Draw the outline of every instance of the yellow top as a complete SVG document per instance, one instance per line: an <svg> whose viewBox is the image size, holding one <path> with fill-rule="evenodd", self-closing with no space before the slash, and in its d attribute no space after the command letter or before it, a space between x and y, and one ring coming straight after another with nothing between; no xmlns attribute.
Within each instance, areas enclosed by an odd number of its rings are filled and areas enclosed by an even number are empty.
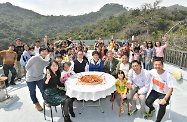
<svg viewBox="0 0 187 122"><path fill-rule="evenodd" d="M111 51L114 47L114 42L110 42L110 49Z"/></svg>
<svg viewBox="0 0 187 122"><path fill-rule="evenodd" d="M124 79L121 83L119 79L116 79L116 92L120 94L126 94L127 93L127 89L126 85L127 81L124 77Z"/></svg>

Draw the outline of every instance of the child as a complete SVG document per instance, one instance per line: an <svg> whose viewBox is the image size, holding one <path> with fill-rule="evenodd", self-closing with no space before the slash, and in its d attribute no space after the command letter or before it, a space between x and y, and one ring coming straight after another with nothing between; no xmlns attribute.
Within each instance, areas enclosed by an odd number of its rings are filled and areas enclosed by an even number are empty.
<svg viewBox="0 0 187 122"><path fill-rule="evenodd" d="M65 84L64 84L66 81L70 76L75 74L75 72L74 71L70 71L70 69L71 63L69 62L65 62L63 65L63 71L61 72L61 76L60 81L57 86L58 89L65 91ZM74 112L73 112L69 110L72 117L76 117L75 116ZM70 98L73 105L74 98Z"/></svg>
<svg viewBox="0 0 187 122"><path fill-rule="evenodd" d="M126 97L127 89L126 85L127 81L125 78L125 75L123 71L119 70L117 74L118 79L117 77L116 82L116 100L119 106L121 107L120 110L121 113L124 113L123 107L121 106L120 105L124 98L125 100ZM122 99L120 102L120 97Z"/></svg>
<svg viewBox="0 0 187 122"><path fill-rule="evenodd" d="M73 55L71 54L68 55L68 60L71 64L69 72L70 71L72 71L75 72L73 71L74 67Z"/></svg>
<svg viewBox="0 0 187 122"><path fill-rule="evenodd" d="M72 75L75 74L74 71L70 71L70 69L71 63L69 62L65 62L63 65L63 71L61 73L60 83L58 83L58 88L61 90L65 90L65 85L64 84L67 79Z"/></svg>

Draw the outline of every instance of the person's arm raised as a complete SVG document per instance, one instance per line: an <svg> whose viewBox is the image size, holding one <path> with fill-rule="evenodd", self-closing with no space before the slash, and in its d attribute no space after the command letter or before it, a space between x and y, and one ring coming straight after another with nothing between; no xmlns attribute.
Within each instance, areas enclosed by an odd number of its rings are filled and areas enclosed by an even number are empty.
<svg viewBox="0 0 187 122"><path fill-rule="evenodd" d="M169 44L167 40L166 42L166 37L163 37L163 40L165 43L166 44L161 47L166 48L168 45Z"/></svg>

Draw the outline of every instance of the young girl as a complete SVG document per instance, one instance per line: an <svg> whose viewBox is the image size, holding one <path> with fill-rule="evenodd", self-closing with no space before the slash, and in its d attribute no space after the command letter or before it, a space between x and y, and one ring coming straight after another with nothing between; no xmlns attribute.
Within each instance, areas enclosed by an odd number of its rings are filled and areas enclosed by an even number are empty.
<svg viewBox="0 0 187 122"><path fill-rule="evenodd" d="M74 71L70 71L70 69L71 63L69 62L65 62L63 65L63 72L62 70L61 75L60 82L58 84L58 89L63 90L65 90L65 85L64 84L67 79L72 75L76 73Z"/></svg>
<svg viewBox="0 0 187 122"><path fill-rule="evenodd" d="M66 91L65 90L65 84L64 84L66 81L70 76L75 74L75 72L69 68L71 68L71 63L69 62L65 62L63 65L63 71L61 73L60 83L59 81L58 84L57 88L60 90ZM70 98L72 103L73 106L73 100L74 102L75 98ZM72 111L71 114L72 112L71 116L74 117L75 117L75 115ZM75 106L72 107L77 108Z"/></svg>
<svg viewBox="0 0 187 122"><path fill-rule="evenodd" d="M118 79L117 77L116 82L116 100L117 104L121 107L120 109L121 113L124 113L123 107L119 105L122 104L120 102L120 98L121 98L123 102L123 99L127 98L126 97L127 89L126 85L127 81L125 78L125 75L123 71L119 70L117 74Z"/></svg>

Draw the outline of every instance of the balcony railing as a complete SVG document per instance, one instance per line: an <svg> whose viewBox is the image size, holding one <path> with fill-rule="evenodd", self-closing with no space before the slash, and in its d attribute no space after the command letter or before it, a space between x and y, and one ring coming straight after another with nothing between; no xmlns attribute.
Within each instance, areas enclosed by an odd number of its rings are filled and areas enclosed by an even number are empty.
<svg viewBox="0 0 187 122"><path fill-rule="evenodd" d="M187 68L187 51L182 51L171 49L165 49L164 54L164 62L166 62L174 65L182 69L186 70Z"/></svg>

